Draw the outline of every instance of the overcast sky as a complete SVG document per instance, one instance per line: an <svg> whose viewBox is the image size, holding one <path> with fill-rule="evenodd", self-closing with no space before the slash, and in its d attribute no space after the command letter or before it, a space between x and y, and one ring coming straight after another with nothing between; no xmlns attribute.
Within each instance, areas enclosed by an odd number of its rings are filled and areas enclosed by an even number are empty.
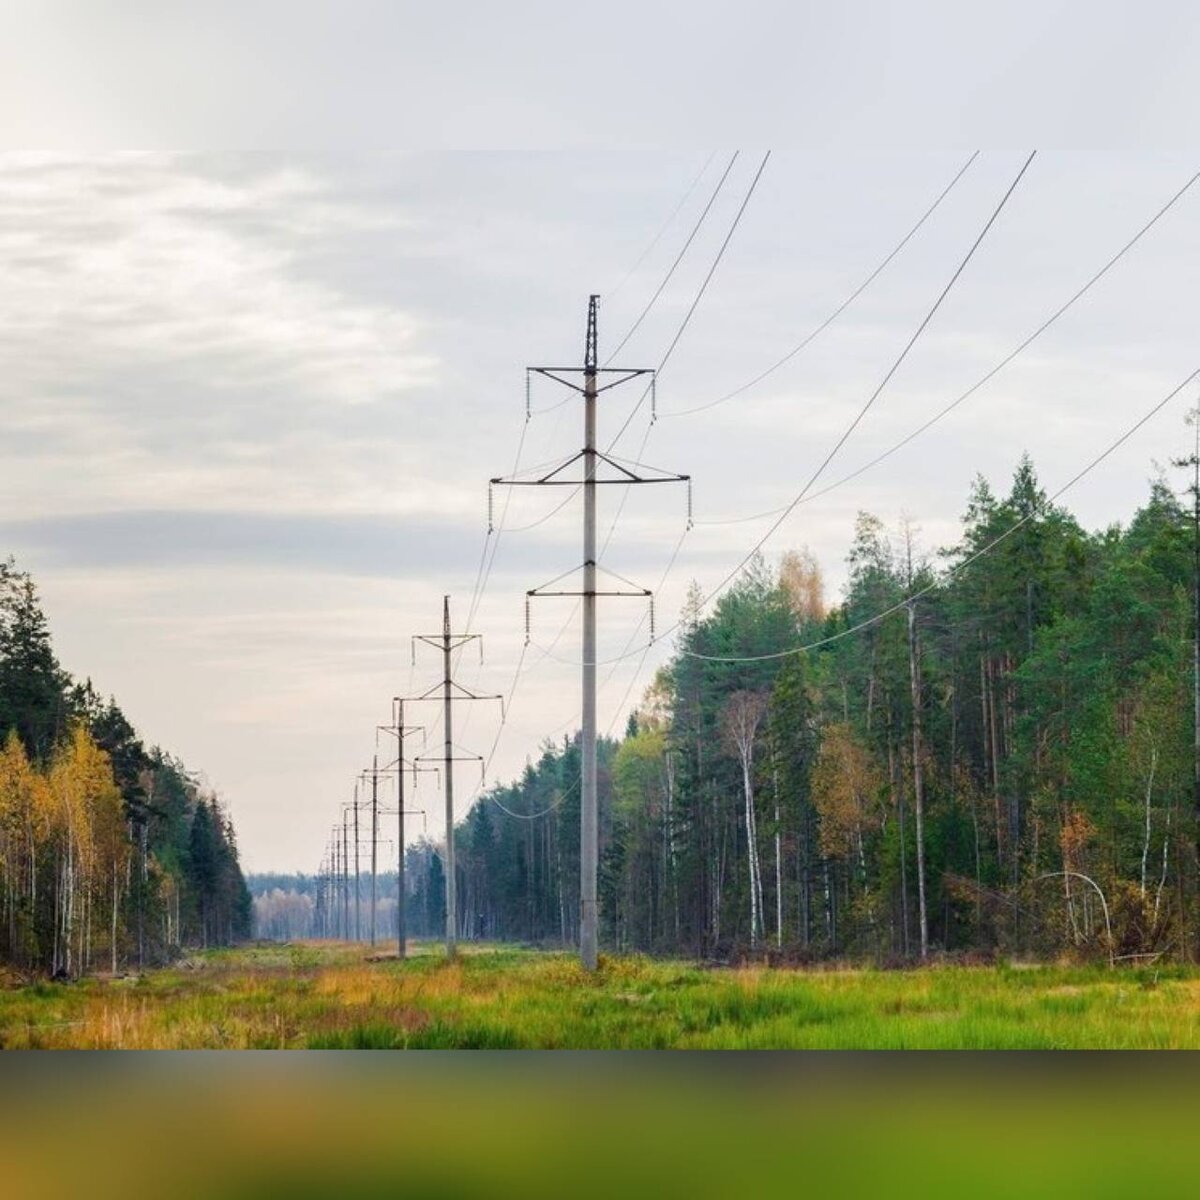
<svg viewBox="0 0 1200 1200"><path fill-rule="evenodd" d="M395 694L427 688L440 666L432 650L410 662L409 634L439 630L443 593L465 623L484 545L488 477L551 459L579 449L583 414L573 400L525 423L524 367L580 360L588 293L601 293L601 357L622 339L679 252L734 151L710 147L722 134L680 140L690 149L386 153L320 126L321 149L120 153L88 149L132 103L132 82L83 116L77 96L50 95L18 141L76 145L70 152L0 156L0 548L37 576L64 666L115 696L142 733L204 772L232 809L248 868L311 869ZM694 475L696 521L659 593L659 625L673 621L689 579L711 589L771 522L716 523L787 504L908 341L1019 170L1028 150L985 150L886 270L831 326L777 373L727 403L691 416L667 416L737 389L793 348L880 264L970 157L967 120L938 130L949 149L776 149L700 305L659 381L657 425L642 408L615 450L659 467ZM1198 365L1195 296L1200 293L1200 183L1090 293L953 415L878 467L795 511L766 552L806 545L818 556L836 600L856 511L914 520L927 551L953 540L972 476L981 471L1001 490L1025 449L1052 491ZM882 452L976 381L1060 306L1200 169L1194 154L1041 151L928 330L821 482L832 482ZM503 533L472 627L484 635L485 661L464 655L459 678L482 691L510 691L524 638L524 592L579 563L579 507L573 502L533 530ZM533 637L490 774L508 779L547 736L574 728L578 712L578 622L566 624L570 600L536 604ZM657 365L711 266L765 150L743 149L675 276L615 362ZM1143 499L1155 465L1182 451L1191 388L1066 498L1088 528L1126 519ZM685 528L685 494L664 486L630 495L603 560L621 575L656 586ZM560 138L570 97L489 90L459 64L465 99L498 104L530 143ZM618 729L670 641L601 671L601 727ZM600 658L643 645L639 601L602 604ZM1181 53L1153 60L1165 88L1189 57L1194 25L1182 16L1159 27ZM489 752L497 714L481 704L455 731L465 749ZM505 521L514 530L549 512L562 493L516 492ZM631 385L602 399L600 439L607 444L641 394ZM259 89L295 87L297 75L268 58ZM297 74L326 28L301 20ZM439 797L426 781L417 800L440 835ZM459 789L464 811L479 776L464 764ZM1115 48L1123 28L1106 14L1095 26ZM620 496L602 494L601 529L607 533ZM212 141L245 144L218 115ZM535 410L562 399L548 384L533 391ZM365 71L378 68L378 46L359 39ZM60 40L64 72L86 42ZM159 143L151 113L135 145ZM547 48L562 30L542 24L533 35ZM855 110L856 131L872 128L869 103ZM74 118L84 137L58 134Z"/></svg>

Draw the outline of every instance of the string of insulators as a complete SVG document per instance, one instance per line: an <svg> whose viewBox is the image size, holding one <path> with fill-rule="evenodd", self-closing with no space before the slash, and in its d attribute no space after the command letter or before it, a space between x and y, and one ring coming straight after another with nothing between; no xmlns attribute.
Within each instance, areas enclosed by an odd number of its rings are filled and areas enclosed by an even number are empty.
<svg viewBox="0 0 1200 1200"><path fill-rule="evenodd" d="M529 646L531 641L531 602L530 597L526 594L525 603L525 646Z"/></svg>
<svg viewBox="0 0 1200 1200"><path fill-rule="evenodd" d="M656 640L656 633L655 600L652 593L649 598L649 640L651 644Z"/></svg>
<svg viewBox="0 0 1200 1200"><path fill-rule="evenodd" d="M494 532L494 489L493 484L489 482L488 488L487 511L487 531L490 536Z"/></svg>
<svg viewBox="0 0 1200 1200"><path fill-rule="evenodd" d="M525 383L525 413L527 423L531 418L531 372L526 368Z"/></svg>
<svg viewBox="0 0 1200 1200"><path fill-rule="evenodd" d="M686 492L687 520L686 527L689 531L694 527L693 512L693 495L692 480L690 476L686 479Z"/></svg>
<svg viewBox="0 0 1200 1200"><path fill-rule="evenodd" d="M657 419L656 398L656 371L651 376L650 390L651 402L651 424L655 424Z"/></svg>
<svg viewBox="0 0 1200 1200"><path fill-rule="evenodd" d="M410 654L412 666L416 667L415 644L415 639L410 642Z"/></svg>

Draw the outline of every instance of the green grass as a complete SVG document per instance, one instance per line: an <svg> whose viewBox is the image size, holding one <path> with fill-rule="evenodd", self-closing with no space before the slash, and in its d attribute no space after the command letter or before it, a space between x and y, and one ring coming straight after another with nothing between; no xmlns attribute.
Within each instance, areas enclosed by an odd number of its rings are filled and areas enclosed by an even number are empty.
<svg viewBox="0 0 1200 1200"><path fill-rule="evenodd" d="M407 961L371 960L361 946L308 943L207 952L182 965L130 978L63 984L41 982L0 992L0 1047L447 1049L458 1048L925 1049L1200 1048L1200 972L1183 966L1112 969L1101 966L940 966L904 971L873 970L705 969L692 964L632 958L605 959L595 976L586 975L571 956L502 947L470 947L452 964L434 946L419 946Z"/></svg>

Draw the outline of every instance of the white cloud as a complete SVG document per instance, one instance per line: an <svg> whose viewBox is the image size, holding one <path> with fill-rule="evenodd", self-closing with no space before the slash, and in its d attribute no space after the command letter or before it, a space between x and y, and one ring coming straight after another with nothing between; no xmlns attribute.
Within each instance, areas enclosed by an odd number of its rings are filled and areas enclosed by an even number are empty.
<svg viewBox="0 0 1200 1200"><path fill-rule="evenodd" d="M192 506L229 505L231 494L270 508L315 502L305 477L327 493L331 474L351 475L350 463L371 444L366 430L347 440L331 436L345 421L345 409L403 397L436 378L437 361L421 343L421 324L412 314L345 294L299 269L306 251L353 235L401 228L402 222L350 201L341 204L312 171L266 165L233 178L214 177L193 160L139 154L79 163L18 155L0 159L0 255L7 284L0 294L0 322L6 333L0 355L0 412L16 437L40 444L61 482L52 501L60 507L119 508L157 501ZM19 460L5 472L7 501L31 483ZM86 465L87 495L68 483Z"/></svg>

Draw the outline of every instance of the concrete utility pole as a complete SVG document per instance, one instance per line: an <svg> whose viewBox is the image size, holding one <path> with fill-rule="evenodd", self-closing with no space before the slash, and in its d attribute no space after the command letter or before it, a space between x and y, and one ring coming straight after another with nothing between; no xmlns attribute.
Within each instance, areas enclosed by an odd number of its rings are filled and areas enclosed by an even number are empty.
<svg viewBox="0 0 1200 1200"><path fill-rule="evenodd" d="M354 847L355 882L354 893L354 938L356 942L361 942L361 899L360 866L359 800L359 782L356 778L355 784L353 805Z"/></svg>
<svg viewBox="0 0 1200 1200"><path fill-rule="evenodd" d="M347 941L350 937L349 922L349 890L348 867L348 812L343 807L342 818L342 898L343 920L342 919L343 936Z"/></svg>
<svg viewBox="0 0 1200 1200"><path fill-rule="evenodd" d="M442 643L444 676L443 684L444 768L444 793L446 817L446 924L447 956L453 958L456 952L457 917L456 898L456 866L454 839L452 709L451 680L451 635L449 611L449 596L444 598Z"/></svg>
<svg viewBox="0 0 1200 1200"><path fill-rule="evenodd" d="M401 703L433 700L440 690L443 707L444 733L442 763L445 774L444 781L446 836L445 872L446 922L446 948L449 959L455 957L457 940L457 887L454 845L453 764L458 761L482 761L481 756L473 754L456 754L452 736L452 711L454 702L468 700L495 700L500 702L502 717L504 709L502 695L477 695L452 679L451 653L473 640L480 640L480 634L454 634L451 629L448 596L444 596L443 627L440 635L415 635L412 643L419 641L442 650L443 680L424 693L413 697L398 698ZM425 760L425 756L419 756L412 761L419 763Z"/></svg>
<svg viewBox="0 0 1200 1200"><path fill-rule="evenodd" d="M339 844L335 831L330 840L330 854L331 858L330 879L330 906L331 910L330 921L331 935L336 937L338 912L337 897L337 883L340 878L339 863Z"/></svg>
<svg viewBox="0 0 1200 1200"><path fill-rule="evenodd" d="M585 969L595 970L598 958L598 925L597 882L599 852L596 741L596 605L598 596L637 596L650 600L650 639L654 638L653 596L649 590L631 585L632 590L598 590L596 544L596 487L601 484L689 483L689 523L690 519L690 477L621 462L596 449L597 399L600 393L641 376L649 376L653 410L654 370L600 367L598 360L598 295L589 296L583 367L527 367L527 413L529 376L537 373L579 393L584 401L584 448L538 478L492 478L491 486L576 486L583 492L583 553L581 590L547 590L561 578L527 592L527 597L574 596L582 597L582 703L581 707L580 954ZM576 462L581 464L581 478L567 478L563 473ZM613 477L599 477L598 468L602 464L612 469ZM613 374L618 377L600 387L599 375ZM565 377L582 375L582 385ZM529 639L527 602L526 643ZM629 582L613 575L621 584Z"/></svg>
<svg viewBox="0 0 1200 1200"><path fill-rule="evenodd" d="M404 701L399 698L392 698L396 709L393 725L377 727L379 731L392 733L397 739L397 814L398 818L397 885L397 910L396 933L398 945L398 958L403 959L406 955L407 927L406 916L405 835L405 815L414 815L417 810L410 814L405 811L405 768L404 745L406 734L419 731L424 732L424 726L405 726L404 721ZM418 768L414 761L412 768L415 774Z"/></svg>
<svg viewBox="0 0 1200 1200"><path fill-rule="evenodd" d="M580 939L581 959L586 969L595 970L598 960L598 920L597 897L598 855L598 821L596 739L596 478L597 323L596 300L595 295L589 299L584 374L584 435L582 648L581 843L580 875L581 881Z"/></svg>
<svg viewBox="0 0 1200 1200"><path fill-rule="evenodd" d="M370 943L373 948L376 941L377 885L378 802L378 754L373 757L371 776L371 800L372 822L371 849L371 898L370 921Z"/></svg>

